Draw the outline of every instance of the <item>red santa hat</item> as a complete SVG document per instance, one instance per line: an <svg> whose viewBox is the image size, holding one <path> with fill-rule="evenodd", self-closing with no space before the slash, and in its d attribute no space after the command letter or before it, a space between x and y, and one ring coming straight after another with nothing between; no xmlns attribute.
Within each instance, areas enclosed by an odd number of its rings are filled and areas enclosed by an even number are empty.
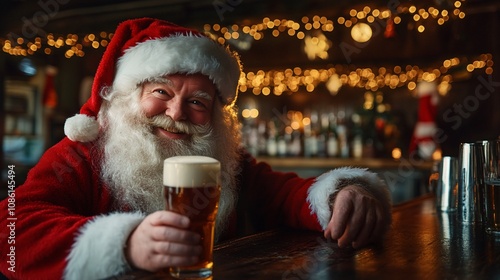
<svg viewBox="0 0 500 280"><path fill-rule="evenodd" d="M197 31L179 26L166 21L148 18L143 18L125 21L118 26L101 60L94 78L91 95L87 102L82 106L80 113L66 120L64 129L67 137L73 141L88 142L95 140L99 134L99 125L96 119L102 102L101 92L104 87L112 86L116 90L123 92L133 92L139 84L149 79L170 74L183 73L187 74L200 73L210 78L216 87L222 100L227 104L235 101L237 96L237 88L241 70L241 66L237 54L230 51L207 36Z"/></svg>

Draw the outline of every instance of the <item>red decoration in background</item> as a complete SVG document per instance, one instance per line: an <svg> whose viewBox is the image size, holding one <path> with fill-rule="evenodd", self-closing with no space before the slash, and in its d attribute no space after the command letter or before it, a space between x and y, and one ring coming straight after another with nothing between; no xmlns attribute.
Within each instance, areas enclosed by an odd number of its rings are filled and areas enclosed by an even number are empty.
<svg viewBox="0 0 500 280"><path fill-rule="evenodd" d="M437 110L438 97L436 84L429 82L420 82L417 87L417 93L419 98L418 117L410 144L409 150L410 154L416 152L422 159L430 160L434 151L436 150L437 146L434 138L437 128L435 121Z"/></svg>
<svg viewBox="0 0 500 280"><path fill-rule="evenodd" d="M394 20L393 22L392 18L389 18L387 21L386 27L384 33L384 37L387 38L392 38L396 36Z"/></svg>
<svg viewBox="0 0 500 280"><path fill-rule="evenodd" d="M46 69L46 73L45 84L43 92L43 105L47 108L53 109L57 106L58 98L54 83L54 79L57 73L57 68L49 65Z"/></svg>

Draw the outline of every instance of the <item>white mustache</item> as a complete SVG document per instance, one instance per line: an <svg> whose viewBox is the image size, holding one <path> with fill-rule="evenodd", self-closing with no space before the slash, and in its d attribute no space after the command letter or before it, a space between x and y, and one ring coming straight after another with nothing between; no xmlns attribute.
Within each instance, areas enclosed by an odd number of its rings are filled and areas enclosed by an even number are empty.
<svg viewBox="0 0 500 280"><path fill-rule="evenodd" d="M197 125L191 124L187 122L174 121L168 116L162 116L158 115L147 119L149 120L149 124L155 127L159 127L167 131L175 133L194 134L201 134L201 135L209 133L211 131L212 127L210 123L203 125Z"/></svg>

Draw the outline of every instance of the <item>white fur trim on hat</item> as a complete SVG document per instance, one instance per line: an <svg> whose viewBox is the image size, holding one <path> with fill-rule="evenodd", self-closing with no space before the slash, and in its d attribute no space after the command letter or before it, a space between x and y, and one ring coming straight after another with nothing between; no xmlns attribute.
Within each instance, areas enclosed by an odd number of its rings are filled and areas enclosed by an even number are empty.
<svg viewBox="0 0 500 280"><path fill-rule="evenodd" d="M309 188L307 200L309 202L311 211L317 215L319 223L325 230L331 218L330 199L331 195L339 191L341 187L346 187L344 186L340 186L341 180L347 180L355 182L357 178L358 180L366 183L359 185L365 189L381 202L384 209L385 214L390 216L391 202L391 197L387 185L374 173L361 168L342 167L344 168L338 168L325 173L318 177L313 185Z"/></svg>
<svg viewBox="0 0 500 280"><path fill-rule="evenodd" d="M422 81L418 83L417 88L417 93L419 97L422 97L427 95L434 94L437 92L437 86L435 82L432 82Z"/></svg>
<svg viewBox="0 0 500 280"><path fill-rule="evenodd" d="M200 73L209 77L218 89L224 101L228 103L235 99L241 70L239 60L236 54L231 53L221 45L206 37L193 35L176 34L169 37L159 38L154 38L140 43L133 47L127 49L123 55L118 60L116 73L113 84L114 88L124 92L130 92L135 89L137 85L152 78L161 77L170 74L183 73L187 74Z"/></svg>
<svg viewBox="0 0 500 280"><path fill-rule="evenodd" d="M68 262L64 272L64 279L103 279L127 271L130 267L126 260L124 253L125 245L130 234L137 225L145 218L141 213L113 213L108 215L99 216L88 222L81 228L80 233L77 237L68 257Z"/></svg>
<svg viewBox="0 0 500 280"><path fill-rule="evenodd" d="M99 131L99 125L95 117L89 116L82 114L78 114L69 118L65 121L64 130L66 136L71 140L77 142L90 142L97 139Z"/></svg>
<svg viewBox="0 0 500 280"><path fill-rule="evenodd" d="M433 122L417 122L414 132L414 136L418 138L427 137L433 137L437 131L437 127L435 123Z"/></svg>

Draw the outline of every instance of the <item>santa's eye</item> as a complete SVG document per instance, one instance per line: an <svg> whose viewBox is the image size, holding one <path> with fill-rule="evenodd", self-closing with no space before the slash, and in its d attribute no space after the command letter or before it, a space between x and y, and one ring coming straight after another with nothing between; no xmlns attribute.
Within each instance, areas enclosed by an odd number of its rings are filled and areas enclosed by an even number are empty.
<svg viewBox="0 0 500 280"><path fill-rule="evenodd" d="M208 110L211 103L210 100L196 99L191 99L193 100L189 100L188 102L193 109L197 111L204 111Z"/></svg>
<svg viewBox="0 0 500 280"><path fill-rule="evenodd" d="M155 88L149 92L157 98L164 100L167 100L171 98L170 92L163 88Z"/></svg>
<svg viewBox="0 0 500 280"><path fill-rule="evenodd" d="M167 94L167 91L163 89L155 89L151 92L156 93L163 95Z"/></svg>

